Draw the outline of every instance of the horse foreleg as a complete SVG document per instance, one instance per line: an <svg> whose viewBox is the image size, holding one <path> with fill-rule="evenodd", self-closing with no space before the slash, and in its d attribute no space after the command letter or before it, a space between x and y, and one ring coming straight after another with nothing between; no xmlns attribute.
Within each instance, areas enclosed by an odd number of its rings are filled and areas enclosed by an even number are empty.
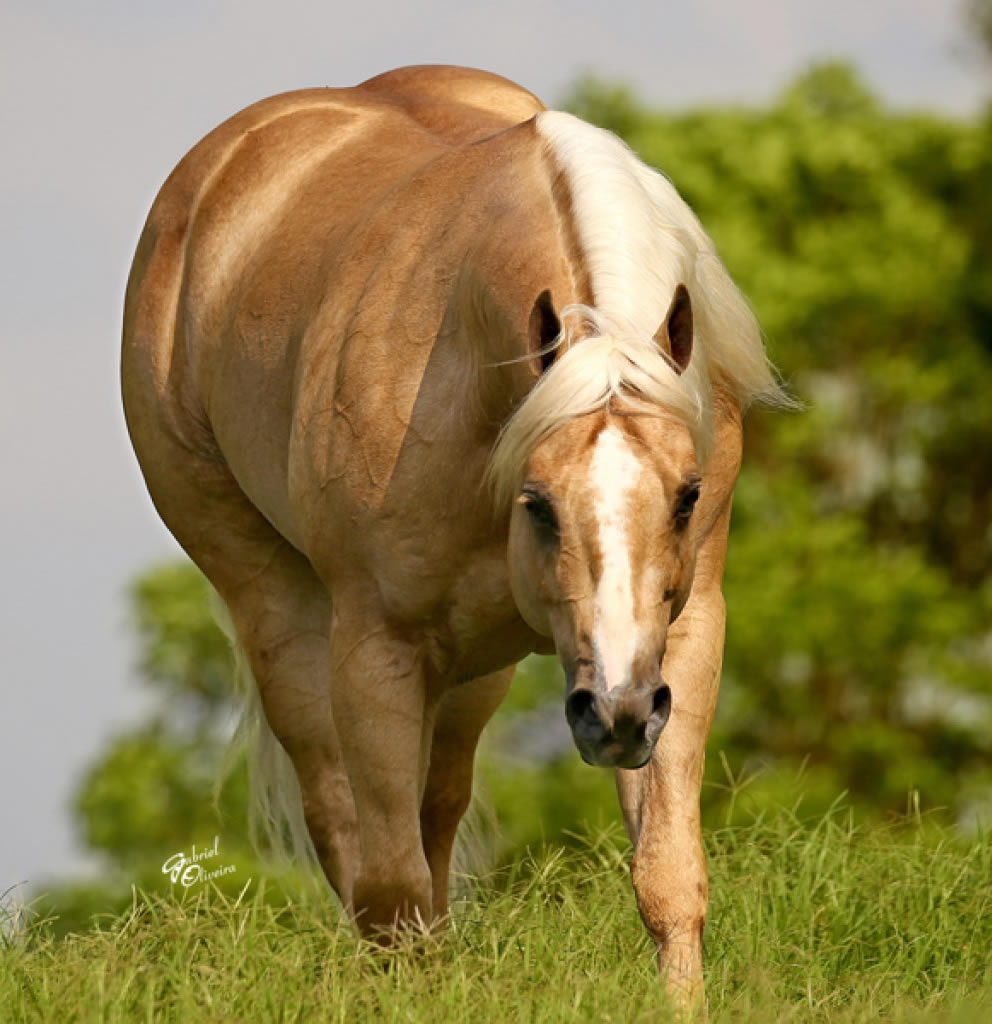
<svg viewBox="0 0 992 1024"><path fill-rule="evenodd" d="M434 728L429 767L420 815L424 851L432 874L433 912L437 920L447 915L450 864L457 827L471 800L475 752L481 732L507 693L514 671L512 667L457 686L447 692L439 705Z"/></svg>
<svg viewBox="0 0 992 1024"><path fill-rule="evenodd" d="M338 601L331 639L332 705L342 754L355 802L361 860L353 888L352 910L361 933L383 939L399 925L428 926L433 920L431 875L421 840L419 809L434 716L417 648L398 636L357 601L346 596Z"/></svg>
<svg viewBox="0 0 992 1024"><path fill-rule="evenodd" d="M702 936L708 900L707 871L701 836L699 803L706 741L716 704L721 669L725 626L725 606L720 586L726 542L726 523L716 529L709 551L701 550L693 591L680 617L671 625L662 672L672 691L672 714L648 765L638 770L617 772L618 792L627 828L634 846L631 873L639 910L647 929L657 943L659 967L673 999L683 1006L699 1004L702 998Z"/></svg>

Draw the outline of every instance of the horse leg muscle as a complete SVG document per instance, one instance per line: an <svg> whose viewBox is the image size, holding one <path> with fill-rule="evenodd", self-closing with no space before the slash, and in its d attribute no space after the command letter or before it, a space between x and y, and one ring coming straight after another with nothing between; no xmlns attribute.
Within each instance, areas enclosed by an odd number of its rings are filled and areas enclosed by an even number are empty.
<svg viewBox="0 0 992 1024"><path fill-rule="evenodd" d="M331 641L332 707L356 809L362 862L353 888L353 911L361 933L382 939L395 927L410 924L427 927L433 920L431 875L421 840L419 810L433 727L435 700L429 696L417 646L398 636L355 594L345 594L335 604Z"/></svg>
<svg viewBox="0 0 992 1024"><path fill-rule="evenodd" d="M272 555L264 569L245 587L224 595L248 656L259 690L266 721L291 761L299 786L304 820L324 874L346 907L351 906L353 882L359 866L357 824L350 784L343 765L332 712L328 665L330 605L325 591L310 569L300 566L301 557L287 545Z"/></svg>
<svg viewBox="0 0 992 1024"><path fill-rule="evenodd" d="M512 667L457 686L448 691L440 702L434 727L429 766L420 814L423 847L432 876L434 917L440 919L447 915L449 874L453 845L458 824L470 804L475 753L481 732L507 693L514 671Z"/></svg>

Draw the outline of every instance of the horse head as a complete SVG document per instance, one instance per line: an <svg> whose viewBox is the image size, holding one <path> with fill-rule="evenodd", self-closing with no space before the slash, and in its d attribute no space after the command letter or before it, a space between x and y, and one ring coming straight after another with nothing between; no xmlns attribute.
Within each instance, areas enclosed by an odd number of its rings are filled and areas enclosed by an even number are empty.
<svg viewBox="0 0 992 1024"><path fill-rule="evenodd" d="M681 285L655 338L641 339L587 310L579 310L587 335L560 348L561 356L551 364L506 432L495 458L519 461L512 500L508 554L511 586L519 612L535 632L552 637L567 678L566 714L580 755L590 764L636 769L647 762L669 717L673 697L661 674L668 628L687 602L693 578L697 538L692 515L701 487L696 440L679 377L688 364L692 347L692 316L688 291ZM596 398L575 399L588 381Z"/></svg>

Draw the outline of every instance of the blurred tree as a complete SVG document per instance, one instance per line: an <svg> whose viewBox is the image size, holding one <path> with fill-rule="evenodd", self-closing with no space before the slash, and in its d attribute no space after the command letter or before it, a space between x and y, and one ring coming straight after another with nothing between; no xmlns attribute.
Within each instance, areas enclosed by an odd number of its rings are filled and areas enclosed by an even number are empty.
<svg viewBox="0 0 992 1024"><path fill-rule="evenodd" d="M594 75L585 75L573 87L568 100L568 109L585 120L598 125L624 138L631 134L644 117L644 112L629 88L623 84L606 82Z"/></svg>
<svg viewBox="0 0 992 1024"><path fill-rule="evenodd" d="M139 577L132 588L131 599L140 645L139 667L145 680L158 688L175 713L177 701L190 711L194 723L203 728L211 729L219 712L228 710L231 697L231 654L229 645L210 614L211 590L206 580L184 563L162 567Z"/></svg>
<svg viewBox="0 0 992 1024"><path fill-rule="evenodd" d="M967 0L965 7L965 18L969 28L974 32L980 44L984 49L987 56L992 58L992 0Z"/></svg>

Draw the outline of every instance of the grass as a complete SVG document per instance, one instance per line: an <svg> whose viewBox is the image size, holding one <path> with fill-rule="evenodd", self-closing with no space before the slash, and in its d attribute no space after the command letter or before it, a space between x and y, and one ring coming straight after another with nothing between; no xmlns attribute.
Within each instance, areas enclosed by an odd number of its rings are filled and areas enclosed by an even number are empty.
<svg viewBox="0 0 992 1024"><path fill-rule="evenodd" d="M457 906L453 927L445 937L420 940L387 955L362 947L328 904L272 907L259 883L233 899L205 888L184 897L136 893L131 911L90 931L58 939L42 921L12 935L0 952L0 1019L7 1021L527 1021L656 1021L668 1018L654 973L653 953L635 911L620 837L609 833L588 839L578 851L547 850L471 886ZM783 811L750 823L709 834L712 900L706 939L707 990L712 1022L973 1022L992 1019L992 845L980 837L966 840L924 825L858 828L840 811L809 825Z"/></svg>

